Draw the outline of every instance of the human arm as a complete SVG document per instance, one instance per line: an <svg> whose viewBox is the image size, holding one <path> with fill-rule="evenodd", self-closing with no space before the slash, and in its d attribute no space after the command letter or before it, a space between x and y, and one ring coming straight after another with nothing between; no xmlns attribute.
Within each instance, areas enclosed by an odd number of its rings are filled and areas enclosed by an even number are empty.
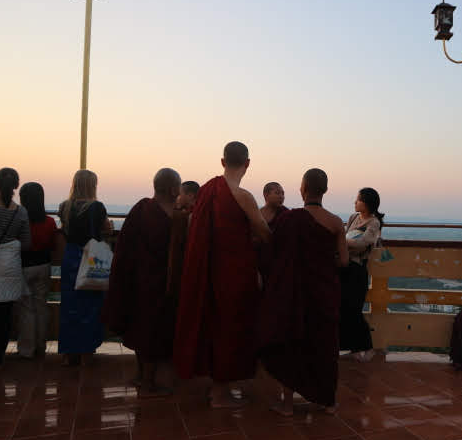
<svg viewBox="0 0 462 440"><path fill-rule="evenodd" d="M101 226L100 233L102 238L105 239L111 236L113 232L113 223L109 219L107 215L107 211L104 205L100 202L95 202L96 217L95 221L99 221ZM96 225L95 228L96 230Z"/></svg>
<svg viewBox="0 0 462 440"><path fill-rule="evenodd" d="M374 218L367 223L366 229L364 233L360 237L353 239L348 239L347 242L349 249L356 251L362 251L366 249L371 246L375 246L380 235L380 223L378 219Z"/></svg>
<svg viewBox="0 0 462 440"><path fill-rule="evenodd" d="M338 258L337 262L338 266L343 267L348 265L349 260L349 256L347 242L342 221L339 217L337 224L337 250Z"/></svg>
<svg viewBox="0 0 462 440"><path fill-rule="evenodd" d="M27 212L24 208L20 207L20 228L18 236L18 240L20 241L21 245L21 250L26 251L30 249L32 244L32 240L31 236L29 220Z"/></svg>
<svg viewBox="0 0 462 440"><path fill-rule="evenodd" d="M114 223L107 218L109 217L106 217L103 222L103 224L101 234L103 237L107 237L112 235L114 229L113 224Z"/></svg>
<svg viewBox="0 0 462 440"><path fill-rule="evenodd" d="M236 200L245 213L250 222L252 229L254 233L259 239L265 243L269 243L271 236L271 231L267 223L264 219L255 199L251 193L243 189L238 188L234 194Z"/></svg>

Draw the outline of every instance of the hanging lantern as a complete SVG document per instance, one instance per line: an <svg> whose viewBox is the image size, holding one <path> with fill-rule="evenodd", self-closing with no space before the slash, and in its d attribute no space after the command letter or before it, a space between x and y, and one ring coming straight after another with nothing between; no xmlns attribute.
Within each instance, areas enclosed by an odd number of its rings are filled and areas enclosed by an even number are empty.
<svg viewBox="0 0 462 440"><path fill-rule="evenodd" d="M449 4L444 2L437 5L432 12L435 17L435 31L437 31L437 35L435 36L435 40L450 40L453 35L450 31L453 25L453 14L456 7Z"/></svg>

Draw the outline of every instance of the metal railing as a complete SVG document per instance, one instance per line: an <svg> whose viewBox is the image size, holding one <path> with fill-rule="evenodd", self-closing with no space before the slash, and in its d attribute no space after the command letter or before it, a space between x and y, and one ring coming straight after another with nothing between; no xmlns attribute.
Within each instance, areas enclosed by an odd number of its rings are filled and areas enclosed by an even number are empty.
<svg viewBox="0 0 462 440"><path fill-rule="evenodd" d="M388 223L384 223L383 228L419 228L442 229L462 229L462 223L418 223L396 222L392 222ZM121 213L108 213L108 218L123 219L127 217L127 214ZM59 212L56 210L48 210L46 214L57 216Z"/></svg>

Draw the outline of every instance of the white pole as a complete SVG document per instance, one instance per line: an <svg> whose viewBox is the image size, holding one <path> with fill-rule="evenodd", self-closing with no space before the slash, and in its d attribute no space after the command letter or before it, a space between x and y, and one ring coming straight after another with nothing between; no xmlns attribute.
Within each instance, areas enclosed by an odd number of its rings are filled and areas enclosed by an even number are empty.
<svg viewBox="0 0 462 440"><path fill-rule="evenodd" d="M87 163L87 144L88 122L88 110L89 88L90 58L91 34L92 8L92 0L86 0L85 36L84 47L84 57L83 76L82 99L81 124L80 167L80 169L86 169Z"/></svg>

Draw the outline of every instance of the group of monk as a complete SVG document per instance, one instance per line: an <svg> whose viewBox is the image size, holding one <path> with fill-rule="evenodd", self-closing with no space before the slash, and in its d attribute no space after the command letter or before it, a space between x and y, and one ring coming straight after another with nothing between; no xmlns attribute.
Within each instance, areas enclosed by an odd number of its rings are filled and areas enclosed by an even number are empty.
<svg viewBox="0 0 462 440"><path fill-rule="evenodd" d="M157 371L159 363L171 358L179 378L189 379L195 376L209 376L213 381L208 397L211 408L239 408L249 401L244 389L236 393L236 383L244 384L256 375L258 361L283 387L282 398L273 409L284 415L292 415L294 392L326 412L334 412L338 370L340 295L338 267L348 265L348 251L342 219L323 208L322 203L328 180L325 172L316 168L308 170L302 178L300 191L305 207L291 210L284 207L284 190L277 182L268 183L264 189L266 205L260 210L253 195L240 185L250 163L248 148L243 143L231 142L225 146L222 160L223 176L213 178L201 187L195 182L181 182L180 174L169 168L163 168L154 176L154 198L141 200L130 211L119 234L111 271L110 285L103 310L103 320L113 332L121 336L124 345L134 350L138 361L138 371L135 381L141 396L159 396L171 394L173 389L159 383Z"/></svg>

